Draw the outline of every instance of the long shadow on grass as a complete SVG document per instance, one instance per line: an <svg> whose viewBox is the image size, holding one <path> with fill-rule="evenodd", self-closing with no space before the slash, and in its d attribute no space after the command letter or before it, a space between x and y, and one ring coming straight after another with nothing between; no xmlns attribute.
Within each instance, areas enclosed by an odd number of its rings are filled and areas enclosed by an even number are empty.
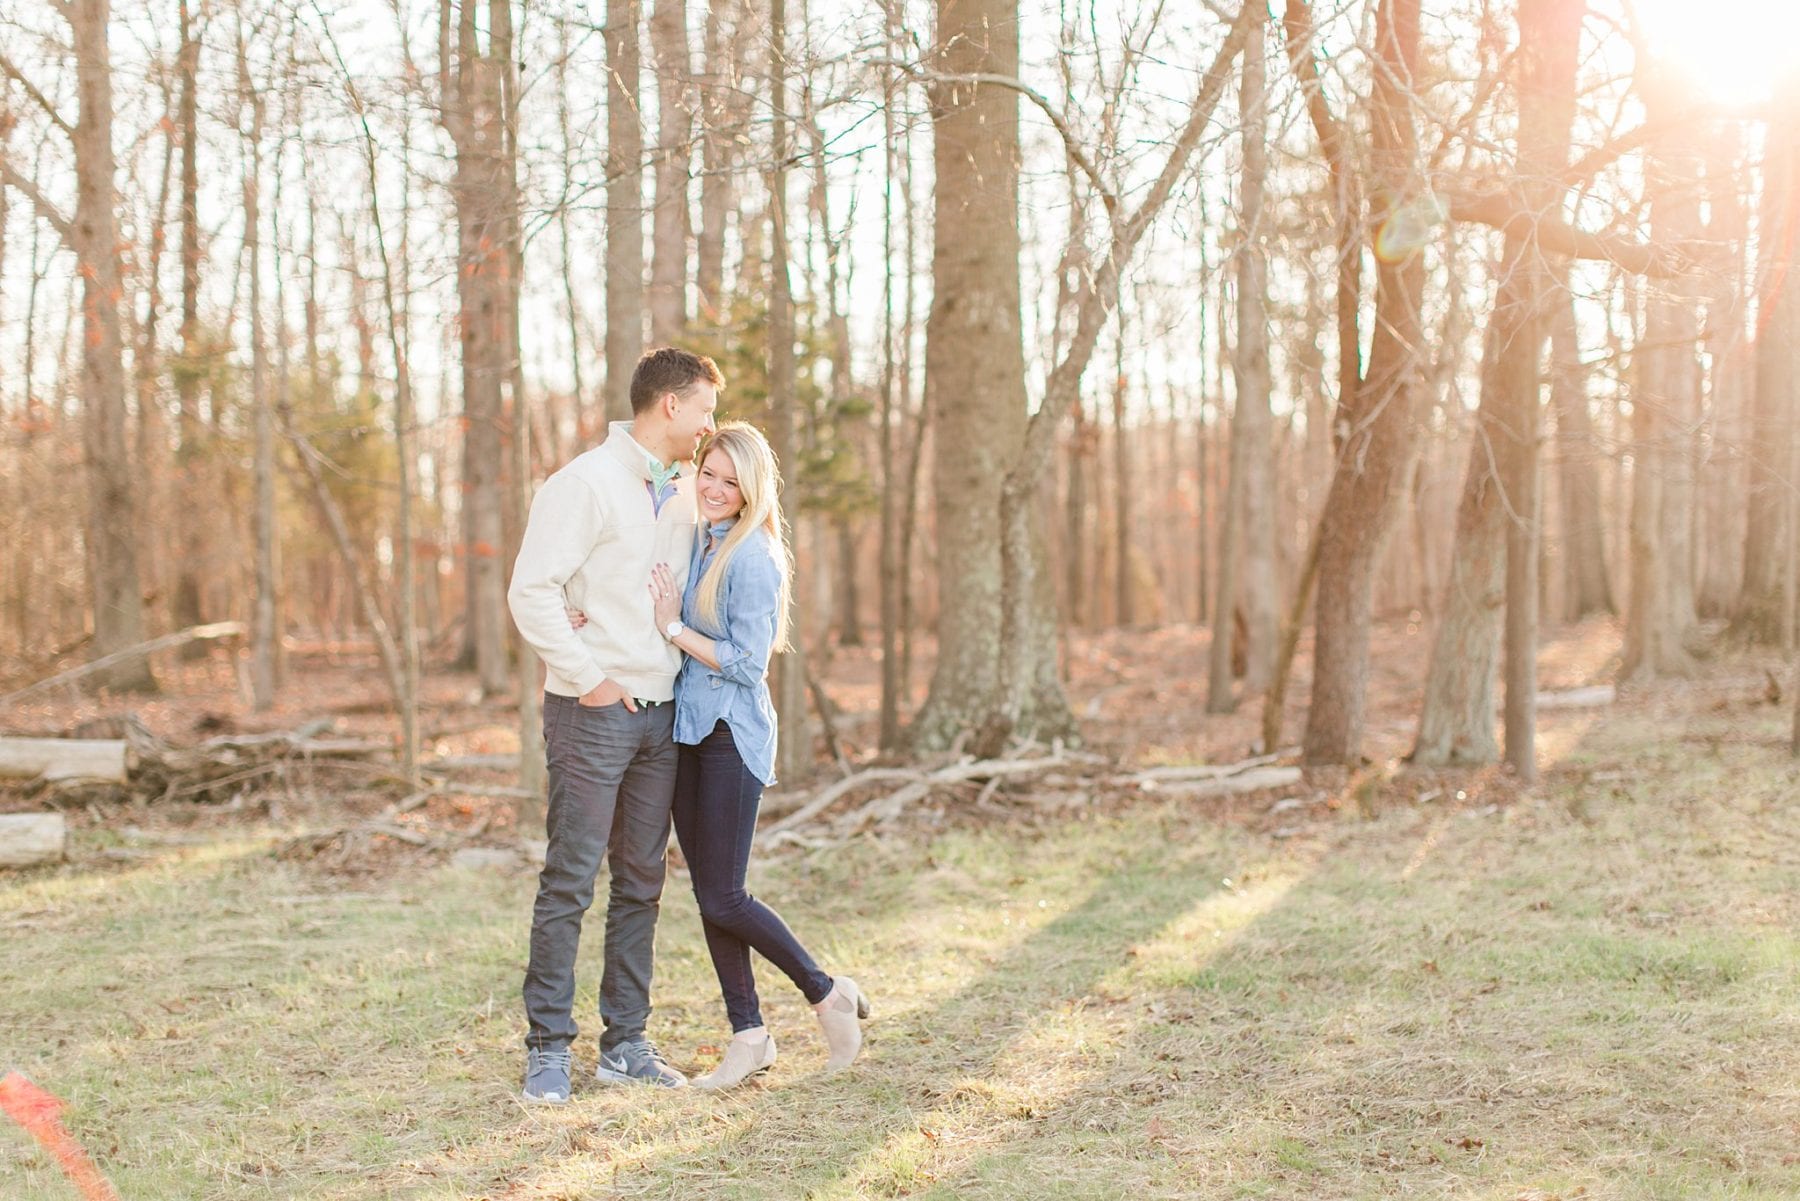
<svg viewBox="0 0 1800 1201"><path fill-rule="evenodd" d="M1105 863L1082 902L1008 945L977 976L932 1004L884 1019L872 1027L872 1050L853 1074L797 1080L777 1090L739 1095L705 1134L679 1142L633 1166L629 1180L648 1185L647 1176L667 1176L692 1188L697 1177L705 1178L708 1195L829 1196L845 1186L854 1194L892 1192L894 1186L871 1180L867 1189L857 1178L892 1174L880 1158L893 1141L918 1135L921 1116L994 1073L1010 1050L1046 1016L1086 1004L1101 981L1129 961L1136 944L1152 938L1219 889L1220 872L1208 862L1214 843L1193 850L1148 838ZM508 1180L512 1189L532 1196L535 1176ZM546 1165L537 1184L553 1187L559 1167ZM905 964L883 965L890 979L905 974Z"/></svg>
<svg viewBox="0 0 1800 1201"><path fill-rule="evenodd" d="M1113 1197L1261 1195L1518 1195L1521 1189L1637 1196L1787 1196L1800 1181L1790 1154L1792 1053L1778 999L1800 976L1760 967L1793 950L1732 921L1669 929L1670 913L1700 902L1719 886L1683 877L1707 851L1663 852L1706 819L1672 817L1664 799L1599 798L1579 806L1565 783L1513 813L1417 811L1344 836L1327 858L1216 954L1147 956L1107 984L1135 1003L1108 1016L1133 1025L1082 1082L1008 1127L989 1118L979 1151L959 1160L938 1150L929 1197ZM1632 916L1637 858L1609 858L1608 847L1634 837L1670 860L1648 926ZM1740 896L1771 899L1781 877L1768 873Z"/></svg>

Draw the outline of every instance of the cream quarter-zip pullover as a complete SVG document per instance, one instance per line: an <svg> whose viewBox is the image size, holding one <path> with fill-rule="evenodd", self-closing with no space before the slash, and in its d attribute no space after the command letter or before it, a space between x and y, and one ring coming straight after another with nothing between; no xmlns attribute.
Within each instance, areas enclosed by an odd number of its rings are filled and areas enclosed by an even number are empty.
<svg viewBox="0 0 1800 1201"><path fill-rule="evenodd" d="M611 678L636 699L670 701L682 654L657 630L648 586L653 565L665 562L684 588L696 535L697 515L692 470L686 464L659 507L653 495L648 453L632 438L632 422L614 422L605 443L577 457L547 479L534 497L509 589L509 606L521 635L547 665L546 692L579 697ZM566 608L580 610L589 620L580 631L571 628Z"/></svg>

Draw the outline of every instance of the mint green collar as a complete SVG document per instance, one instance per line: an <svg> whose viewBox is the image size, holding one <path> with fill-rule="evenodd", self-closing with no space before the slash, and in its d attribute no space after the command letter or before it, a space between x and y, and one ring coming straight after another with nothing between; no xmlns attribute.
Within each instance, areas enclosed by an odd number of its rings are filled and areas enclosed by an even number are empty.
<svg viewBox="0 0 1800 1201"><path fill-rule="evenodd" d="M654 492L660 493L674 482L680 473L680 463L672 464L665 468L655 456L646 451L645 456Z"/></svg>

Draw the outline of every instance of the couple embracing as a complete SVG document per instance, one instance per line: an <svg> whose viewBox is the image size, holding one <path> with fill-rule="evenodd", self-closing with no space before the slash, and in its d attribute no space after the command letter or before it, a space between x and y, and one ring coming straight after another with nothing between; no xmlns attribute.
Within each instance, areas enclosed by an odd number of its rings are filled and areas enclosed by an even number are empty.
<svg viewBox="0 0 1800 1201"><path fill-rule="evenodd" d="M688 1083L647 1038L655 936L671 823L686 860L733 1035L720 1061L696 1086L727 1089L773 1065L777 1050L762 1020L751 964L754 949L784 972L817 1012L834 1070L856 1059L869 1006L852 979L826 975L776 912L746 891L745 877L762 789L773 780L777 727L766 678L770 656L788 643L791 556L779 517L779 468L764 435L745 423L713 424L722 377L711 358L665 347L644 354L630 380L633 421L612 423L606 442L572 460L543 484L532 505L509 591L510 608L521 633L547 665L543 724L548 766L547 850L534 907L524 997L528 1027L525 1101L564 1104L571 1096L577 944L603 858L610 869L600 1001L599 1081L680 1087Z"/></svg>

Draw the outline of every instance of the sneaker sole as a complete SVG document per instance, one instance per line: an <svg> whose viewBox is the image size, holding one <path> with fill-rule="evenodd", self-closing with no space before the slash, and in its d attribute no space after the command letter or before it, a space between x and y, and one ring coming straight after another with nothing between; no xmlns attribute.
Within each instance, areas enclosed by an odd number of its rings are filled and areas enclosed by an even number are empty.
<svg viewBox="0 0 1800 1201"><path fill-rule="evenodd" d="M553 1106L561 1106L568 1105L571 1099L567 1097L557 1097L537 1095L522 1091L520 1095L523 1102L530 1105Z"/></svg>
<svg viewBox="0 0 1800 1201"><path fill-rule="evenodd" d="M639 1085L652 1087L671 1088L685 1087L688 1083L685 1078L675 1081L634 1076L621 1072L616 1072L603 1067L596 1069L595 1078L600 1082L610 1084Z"/></svg>

